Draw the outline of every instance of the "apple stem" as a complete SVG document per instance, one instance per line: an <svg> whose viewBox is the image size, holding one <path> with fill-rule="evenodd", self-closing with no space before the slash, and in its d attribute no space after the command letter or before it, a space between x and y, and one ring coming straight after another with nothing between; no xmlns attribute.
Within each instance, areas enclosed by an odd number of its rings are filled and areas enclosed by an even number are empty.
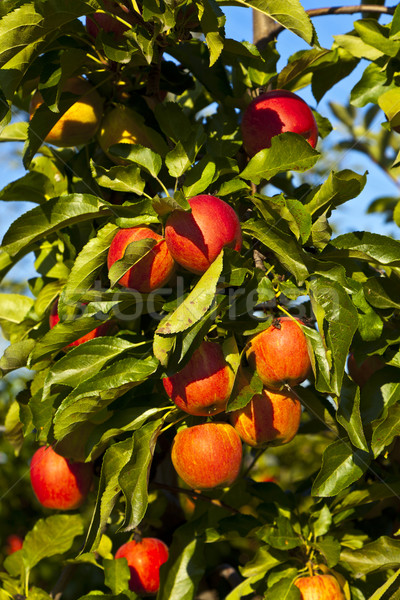
<svg viewBox="0 0 400 600"><path fill-rule="evenodd" d="M309 560L307 564L308 570L310 577L314 576L314 574L313 565L311 560Z"/></svg>

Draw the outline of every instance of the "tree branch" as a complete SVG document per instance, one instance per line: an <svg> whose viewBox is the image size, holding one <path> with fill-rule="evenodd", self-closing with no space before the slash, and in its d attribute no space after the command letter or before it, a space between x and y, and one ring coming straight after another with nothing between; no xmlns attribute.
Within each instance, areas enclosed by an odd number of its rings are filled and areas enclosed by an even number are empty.
<svg viewBox="0 0 400 600"><path fill-rule="evenodd" d="M360 4L360 5L330 7L311 9L305 11L310 18L313 17L332 15L354 14L360 12L368 12L372 13L393 15L397 6L388 7L377 5ZM259 47L263 47L282 32L286 29L274 21L275 25L274 28L269 31L262 39L259 39L257 44Z"/></svg>

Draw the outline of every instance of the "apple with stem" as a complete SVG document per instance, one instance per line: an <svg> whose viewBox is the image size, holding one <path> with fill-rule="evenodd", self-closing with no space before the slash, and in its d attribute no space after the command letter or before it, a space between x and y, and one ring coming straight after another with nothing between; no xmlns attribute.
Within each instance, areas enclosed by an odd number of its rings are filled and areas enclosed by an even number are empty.
<svg viewBox="0 0 400 600"><path fill-rule="evenodd" d="M99 337L107 335L110 331L113 326L110 322L105 322L100 325L81 337L67 345L65 349L76 347L89 340ZM49 319L49 323L50 329L54 328L60 320L58 313L58 299L53 304L50 311Z"/></svg>
<svg viewBox="0 0 400 600"><path fill-rule="evenodd" d="M286 385L293 387L306 379L311 373L311 363L306 338L300 326L300 320L289 317L282 317L273 321L270 327L256 335L250 340L246 354L250 366L255 370L266 387L273 390L280 389Z"/></svg>
<svg viewBox="0 0 400 600"><path fill-rule="evenodd" d="M34 453L30 465L30 477L33 490L40 504L47 508L63 510L72 510L78 508L85 500L89 492L92 482L93 472L92 463L73 462L55 452L51 446L47 447L43 446Z"/></svg>
<svg viewBox="0 0 400 600"><path fill-rule="evenodd" d="M72 105L59 119L47 135L44 141L59 147L67 147L85 144L95 135L100 125L103 112L103 100L96 90L89 82L82 78L78 77L74 77L67 80L63 86L62 91L72 93L77 96L77 100ZM29 108L30 118L32 118L35 112L43 102L43 96L38 89L32 96Z"/></svg>
<svg viewBox="0 0 400 600"><path fill-rule="evenodd" d="M163 378L163 385L168 395L179 408L189 414L197 416L208 416L217 414L224 411L232 390L234 381L234 374L226 361L220 344L208 341L203 341L200 346L193 354L189 361L181 371L169 377Z"/></svg>
<svg viewBox="0 0 400 600"><path fill-rule="evenodd" d="M169 249L176 262L188 270L196 274L201 274L206 271L224 247L232 248L239 252L241 248L242 238L240 222L236 213L230 205L217 197L210 195L198 195L188 200L192 212L176 210L171 213L167 220L165 230L165 238Z"/></svg>
<svg viewBox="0 0 400 600"><path fill-rule="evenodd" d="M148 594L156 594L159 588L160 582L159 572L161 565L165 563L168 559L169 554L167 545L159 539L150 537L144 538L139 541L133 540L126 543L119 548L115 555L115 559L124 558L127 560L131 575L129 583L129 589L139 595Z"/></svg>
<svg viewBox="0 0 400 600"><path fill-rule="evenodd" d="M300 590L301 598L303 600L345 600L344 594L338 582L334 576L329 574L325 574L321 575L313 575L299 578L293 583Z"/></svg>
<svg viewBox="0 0 400 600"><path fill-rule="evenodd" d="M261 394L255 394L248 404L243 408L230 413L230 422L245 443L253 447L262 447L268 445L282 445L291 441L297 433L300 424L301 414L301 405L295 393L287 390L281 392L277 391L273 392L264 388Z"/></svg>
<svg viewBox="0 0 400 600"><path fill-rule="evenodd" d="M251 101L245 110L242 118L241 127L243 143L246 153L251 157L260 151L271 146L271 141L274 136L286 132L298 133L306 139L314 149L317 142L318 134L318 128L313 114L307 103L297 95L290 91L278 89L265 92Z"/></svg>
<svg viewBox="0 0 400 600"><path fill-rule="evenodd" d="M171 456L174 467L181 479L192 489L211 489L217 487L226 487L231 485L239 475L242 459L242 445L239 435L230 424L222 422L208 422L179 430L173 441Z"/></svg>
<svg viewBox="0 0 400 600"><path fill-rule="evenodd" d="M369 356L359 364L356 360L354 354L350 352L347 363L349 375L360 388L364 387L367 382L375 372L383 368L386 365L379 355L373 355Z"/></svg>
<svg viewBox="0 0 400 600"><path fill-rule="evenodd" d="M148 238L153 239L157 242L146 255L145 255L128 270L118 281L121 286L136 290L142 293L149 293L161 287L167 283L175 272L175 263L169 251L165 240L158 234L147 227L136 227L132 228L119 229L115 235L112 241L109 249L107 261L108 269L118 260L123 258L128 244Z"/></svg>

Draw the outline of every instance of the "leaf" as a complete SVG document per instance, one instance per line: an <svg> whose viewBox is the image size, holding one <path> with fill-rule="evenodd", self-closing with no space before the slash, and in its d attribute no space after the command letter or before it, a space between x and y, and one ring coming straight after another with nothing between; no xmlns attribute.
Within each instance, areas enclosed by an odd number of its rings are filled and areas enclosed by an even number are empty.
<svg viewBox="0 0 400 600"><path fill-rule="evenodd" d="M358 386L353 386L349 388L342 389L337 414L337 420L345 429L349 437L351 442L356 448L368 452L369 450L364 431L360 411L360 390Z"/></svg>
<svg viewBox="0 0 400 600"><path fill-rule="evenodd" d="M110 151L118 156L120 156L129 161L137 164L154 177L157 177L162 165L162 160L160 155L150 149L139 144L134 144L120 143L110 147ZM140 117L140 121L144 119Z"/></svg>
<svg viewBox="0 0 400 600"><path fill-rule="evenodd" d="M34 302L32 298L18 294L8 294L2 293L0 296L0 322L5 321L12 323L18 324L22 323L33 306Z"/></svg>
<svg viewBox="0 0 400 600"><path fill-rule="evenodd" d="M394 540L385 536L383 536L378 539L366 545L361 550L355 550L343 549L341 553L341 562L353 573L356 578L378 571L399 568L400 562L400 541Z"/></svg>
<svg viewBox="0 0 400 600"><path fill-rule="evenodd" d="M357 258L366 261L372 261L382 265L400 266L400 242L387 236L368 232L355 231L354 232L338 236L332 241L332 248L327 248L326 252L324 252L325 256L329 260L335 260L336 258L345 257Z"/></svg>
<svg viewBox="0 0 400 600"><path fill-rule="evenodd" d="M400 569L398 569L380 588L376 590L374 594L370 596L369 600L381 600L383 599L385 594L396 581L400 575ZM392 596L393 600L395 599Z"/></svg>
<svg viewBox="0 0 400 600"><path fill-rule="evenodd" d="M158 363L152 356L145 359L125 358L107 367L103 371L78 385L61 404L54 417L54 435L59 441L72 432L78 425L87 421L109 405L113 401L128 390L142 382L155 372Z"/></svg>
<svg viewBox="0 0 400 600"><path fill-rule="evenodd" d="M223 267L223 249L218 256L203 275L187 297L183 301L178 307L156 330L156 334L161 335L169 335L184 331L202 319L202 318L211 306L214 300L217 286Z"/></svg>
<svg viewBox="0 0 400 600"><path fill-rule="evenodd" d="M133 453L131 459L120 472L118 481L125 499L125 516L124 521L120 528L123 531L130 531L140 524L146 512L148 503L148 486L151 463L153 458L157 437L160 432L164 419L163 418L147 423L135 431L133 438Z"/></svg>
<svg viewBox="0 0 400 600"><path fill-rule="evenodd" d="M255 184L259 184L264 180L268 180L279 173L289 171L296 171L303 172L314 166L320 155L301 135L291 132L287 132L274 136L271 141L271 147L262 150L252 157L246 167L239 175L242 179L249 180Z"/></svg>
<svg viewBox="0 0 400 600"><path fill-rule="evenodd" d="M308 210L312 214L336 207L359 195L365 186L367 179L366 172L364 175L360 175L350 170L347 169L337 172L332 171L324 183L308 195L305 201Z"/></svg>
<svg viewBox="0 0 400 600"><path fill-rule="evenodd" d="M83 382L101 371L106 364L127 351L136 347L136 344L131 343L121 338L104 336L90 340L85 343L73 348L63 357L52 366L46 378L43 389L43 400L50 394L52 386L61 384L75 388Z"/></svg>
<svg viewBox="0 0 400 600"><path fill-rule="evenodd" d="M351 89L350 101L352 105L358 108L362 107L369 103L377 103L380 96L390 89L395 87L395 84L388 85L388 74L386 70L381 68L378 64L374 63L367 66L359 82Z"/></svg>
<svg viewBox="0 0 400 600"><path fill-rule="evenodd" d="M142 194L146 184L145 180L141 176L139 167L133 165L125 166L114 166L109 169L106 169L99 165L92 164L92 173L99 186L114 190L115 191L132 193L140 195Z"/></svg>
<svg viewBox="0 0 400 600"><path fill-rule="evenodd" d="M22 252L28 252L34 242L42 240L52 233L58 230L79 222L110 214L110 210L104 205L100 199L88 194L73 194L50 199L45 203L32 209L15 220L8 230L3 239L3 251L12 257Z"/></svg>
<svg viewBox="0 0 400 600"><path fill-rule="evenodd" d="M301 600L301 594L299 589L294 584L294 578L282 578L276 583L270 587L264 597L264 600L275 600L279 597L279 600Z"/></svg>
<svg viewBox="0 0 400 600"><path fill-rule="evenodd" d="M91 288L107 258L109 247L117 229L113 224L110 223L98 231L96 237L92 238L83 248L76 258L70 272L59 302L59 316L63 317L63 305L73 304L80 300L85 293Z"/></svg>
<svg viewBox="0 0 400 600"><path fill-rule="evenodd" d="M192 600L197 589L199 583L205 571L206 565L204 559L204 535L201 518L197 520L188 522L181 526L175 531L169 551L169 560L160 568L160 588L157 596L158 600Z"/></svg>
<svg viewBox="0 0 400 600"><path fill-rule="evenodd" d="M327 537L319 541L315 544L315 548L323 555L329 568L335 567L338 563L340 559L341 547L339 541L331 536L327 536Z"/></svg>
<svg viewBox="0 0 400 600"><path fill-rule="evenodd" d="M22 424L20 420L19 407L18 401L14 400L10 405L5 418L4 423L4 436L8 443L12 445L16 456L18 456L22 447L24 440L24 436Z"/></svg>
<svg viewBox="0 0 400 600"><path fill-rule="evenodd" d="M310 19L298 0L291 1L290 6L283 0L238 0L238 3L244 6L250 6L254 9L268 16L306 41L310 46L313 42L314 36L314 30Z"/></svg>
<svg viewBox="0 0 400 600"><path fill-rule="evenodd" d="M339 439L328 446L325 450L323 455L321 468L313 484L312 491L312 495L324 497L335 496L341 491L346 488L359 479L368 468L370 461L368 453L358 450L354 451L348 441Z"/></svg>
<svg viewBox="0 0 400 600"><path fill-rule="evenodd" d="M82 535L84 530L81 516L77 514L72 515L56 515L37 521L32 530L27 533L24 539L23 547L22 551L25 568L29 571L43 559L49 557L66 553L71 547L76 536Z"/></svg>
<svg viewBox="0 0 400 600"><path fill-rule="evenodd" d="M116 595L123 592L125 590L129 589L129 583L131 575L126 557L119 559L103 559L104 575L104 583L111 589L112 593Z"/></svg>
<svg viewBox="0 0 400 600"><path fill-rule="evenodd" d="M400 404L395 404L389 407L387 416L382 420L378 422L377 426L374 426L371 447L374 457L377 458L392 442L396 437L400 435Z"/></svg>
<svg viewBox="0 0 400 600"><path fill-rule="evenodd" d="M308 275L308 270L305 261L306 257L304 252L294 237L283 229L279 223L272 225L269 223L264 223L260 220L254 220L250 219L242 225L242 231L248 233L256 238L276 255L280 263L295 276L298 284L301 285Z"/></svg>
<svg viewBox="0 0 400 600"><path fill-rule="evenodd" d="M128 243L126 247L123 257L112 264L111 268L109 269L108 274L110 281L111 287L114 287L117 282L137 263L148 254L152 251L153 247L157 244L157 240L150 238L145 238Z"/></svg>
<svg viewBox="0 0 400 600"><path fill-rule="evenodd" d="M363 41L368 45L377 49L386 55L395 58L400 50L400 41L389 37L389 29L380 24L374 19L361 19L354 22L354 29Z"/></svg>
<svg viewBox="0 0 400 600"><path fill-rule="evenodd" d="M325 503L323 507L317 514L312 515L313 520L312 527L315 537L317 538L324 535L329 531L332 521L332 515L327 505Z"/></svg>

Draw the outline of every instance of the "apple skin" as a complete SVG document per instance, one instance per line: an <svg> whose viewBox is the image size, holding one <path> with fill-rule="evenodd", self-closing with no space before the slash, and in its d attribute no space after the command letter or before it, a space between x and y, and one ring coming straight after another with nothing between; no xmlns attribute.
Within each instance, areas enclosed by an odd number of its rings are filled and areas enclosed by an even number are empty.
<svg viewBox="0 0 400 600"><path fill-rule="evenodd" d="M316 575L305 577L301 577L294 582L294 585L299 588L302 600L345 600L345 597L341 589L337 580L331 574L324 574L322 575Z"/></svg>
<svg viewBox="0 0 400 600"><path fill-rule="evenodd" d="M7 555L10 555L22 549L23 545L23 539L19 536L15 534L12 534L7 537L6 544L6 551Z"/></svg>
<svg viewBox="0 0 400 600"><path fill-rule="evenodd" d="M262 393L255 395L246 407L230 413L230 422L245 443L253 447L262 447L268 445L282 445L291 441L297 433L300 424L301 414L301 405L295 394L289 391L279 392L274 392L264 389Z"/></svg>
<svg viewBox="0 0 400 600"><path fill-rule="evenodd" d="M297 323L298 319L294 320L289 317L281 317L273 322L269 328L261 332L251 339L246 355L250 366L255 370L266 387L273 390L280 389L286 384L292 387L304 381L311 373L311 364L305 335Z"/></svg>
<svg viewBox="0 0 400 600"><path fill-rule="evenodd" d="M92 463L73 462L58 454L50 447L42 446L33 455L30 466L30 477L33 490L40 504L47 508L63 510L72 510L78 508L83 503L87 496L92 482L93 472Z"/></svg>
<svg viewBox="0 0 400 600"><path fill-rule="evenodd" d="M128 26L109 15L101 12L95 12L86 17L86 29L89 35L95 39L101 30L107 33L112 33L117 39L122 37L124 32L128 30ZM130 12L128 8L112 0L104 0L104 6L106 10L113 14L126 20Z"/></svg>
<svg viewBox="0 0 400 600"><path fill-rule="evenodd" d="M226 487L231 485L239 475L242 459L242 444L239 436L233 427L227 423L221 422L210 422L179 430L175 437L172 445L171 458L175 469L183 481L192 489L211 489L217 487Z"/></svg>
<svg viewBox="0 0 400 600"><path fill-rule="evenodd" d="M167 561L169 553L167 545L157 538L142 538L141 542L133 540L121 546L117 551L115 555L115 559L126 557L131 575L129 586L130 590L141 595L146 594L156 594L159 588L160 581L159 572L161 565Z"/></svg>
<svg viewBox="0 0 400 600"><path fill-rule="evenodd" d="M386 365L383 361L379 356L375 355L369 356L360 364L357 363L353 353L350 353L348 358L347 365L349 374L352 379L360 388L364 387L367 382L372 375L377 371L384 367Z"/></svg>
<svg viewBox="0 0 400 600"><path fill-rule="evenodd" d="M189 361L182 370L171 376L163 379L163 385L168 395L179 408L189 414L197 416L208 416L217 414L224 411L232 390L234 381L234 374L225 359L221 346L216 342L203 341L200 346L193 354Z"/></svg>
<svg viewBox="0 0 400 600"><path fill-rule="evenodd" d="M145 125L143 117L128 107L122 105L116 107L106 114L101 123L98 139L99 145L112 162L121 165L126 165L130 163L123 158L112 154L108 152L109 148L113 145L121 143L128 144L137 144L149 148L161 155L165 155L168 149L161 135L154 130Z"/></svg>
<svg viewBox="0 0 400 600"><path fill-rule="evenodd" d="M318 128L313 114L307 103L294 93L284 90L273 90L264 93L252 100L245 110L243 116L241 126L243 143L246 153L251 157L260 151L271 146L271 139L278 134L286 132L293 132L302 135L310 144L314 148L317 142L318 134Z"/></svg>
<svg viewBox="0 0 400 600"><path fill-rule="evenodd" d="M122 286L127 288L134 289L142 293L148 293L161 287L168 282L174 273L175 269L175 263L167 247L165 240L158 234L146 227L137 227L118 230L112 241L109 249L107 261L108 269L118 260L123 258L126 248L131 242L138 241L146 238L150 238L156 240L156 244L147 255L140 260L119 279L118 283Z"/></svg>
<svg viewBox="0 0 400 600"><path fill-rule="evenodd" d="M87 81L81 78L75 77L67 80L63 87L63 92L70 92L75 94L79 97L75 103L63 114L46 136L45 141L59 147L67 147L85 144L95 135L100 125L103 112L103 100L92 85ZM38 107L44 102L41 93L37 90L32 97L29 105L30 119Z"/></svg>
<svg viewBox="0 0 400 600"><path fill-rule="evenodd" d="M107 323L103 323L88 333L67 345L65 349L69 348L76 347L89 340L99 337L107 335L110 331L113 325L109 322L105 322ZM51 308L49 319L49 323L51 330L60 320L58 313L58 299L53 304Z"/></svg>
<svg viewBox="0 0 400 600"><path fill-rule="evenodd" d="M191 212L176 210L168 217L165 229L165 238L169 249L176 262L195 274L201 274L205 272L216 258L223 247L230 247L237 251L241 250L242 236L239 218L231 206L217 197L209 195L198 195L188 200L192 210Z"/></svg>

